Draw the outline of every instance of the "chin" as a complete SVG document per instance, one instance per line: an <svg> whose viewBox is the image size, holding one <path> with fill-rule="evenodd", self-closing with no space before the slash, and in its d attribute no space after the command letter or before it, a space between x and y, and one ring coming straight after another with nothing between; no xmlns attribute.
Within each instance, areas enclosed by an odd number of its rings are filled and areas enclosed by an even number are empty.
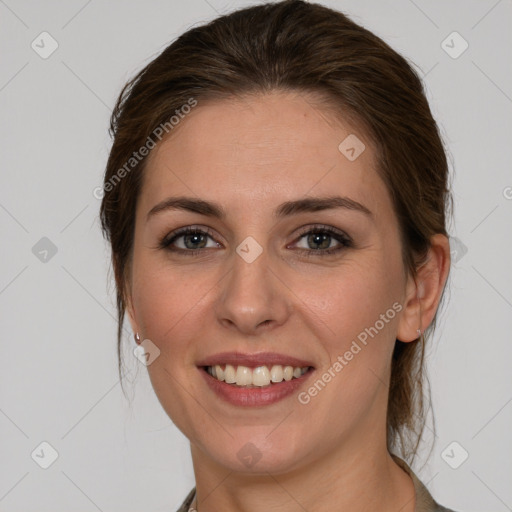
<svg viewBox="0 0 512 512"><path fill-rule="evenodd" d="M212 445L211 439L203 446L213 460L218 464L232 471L254 475L259 474L265 475L269 473L277 474L291 471L299 465L299 460L303 458L305 454L301 453L304 449L304 439L303 435L299 447L294 441L294 437L284 430L281 435L275 435L271 428L259 429L255 434L254 429L244 429L253 434L232 433L233 437L227 436L229 440L227 445L216 443Z"/></svg>

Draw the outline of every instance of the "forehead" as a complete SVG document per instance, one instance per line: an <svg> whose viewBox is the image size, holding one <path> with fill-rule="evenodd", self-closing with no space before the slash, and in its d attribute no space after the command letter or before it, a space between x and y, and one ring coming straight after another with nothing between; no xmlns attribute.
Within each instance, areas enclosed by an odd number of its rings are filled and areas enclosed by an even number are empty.
<svg viewBox="0 0 512 512"><path fill-rule="evenodd" d="M180 125L152 151L148 158L143 182L141 205L147 211L155 203L171 195L191 195L228 202L235 207L261 206L268 201L293 200L300 196L337 193L351 197L356 200L374 203L387 194L383 183L375 170L375 154L370 140L360 128L342 117L320 107L316 97L293 92L275 92L269 94L233 99L201 102L180 121Z"/></svg>

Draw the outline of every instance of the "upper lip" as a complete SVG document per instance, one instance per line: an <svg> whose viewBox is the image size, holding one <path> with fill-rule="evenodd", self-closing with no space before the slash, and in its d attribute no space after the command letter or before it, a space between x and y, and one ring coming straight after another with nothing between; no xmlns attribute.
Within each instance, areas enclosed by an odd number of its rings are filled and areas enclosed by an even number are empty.
<svg viewBox="0 0 512 512"><path fill-rule="evenodd" d="M196 366L212 366L225 364L229 364L235 366L240 365L254 368L260 366L278 365L298 367L304 367L313 366L311 362L284 354L269 352L261 352L252 354L239 352L224 352L212 355L205 358L198 362Z"/></svg>

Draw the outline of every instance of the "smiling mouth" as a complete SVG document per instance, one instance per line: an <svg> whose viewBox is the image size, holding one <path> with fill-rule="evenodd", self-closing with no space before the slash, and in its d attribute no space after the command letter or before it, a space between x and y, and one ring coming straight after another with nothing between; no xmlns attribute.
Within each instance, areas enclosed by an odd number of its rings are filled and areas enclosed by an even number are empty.
<svg viewBox="0 0 512 512"><path fill-rule="evenodd" d="M253 388L259 388L268 387L286 381L296 380L314 368L310 366L300 367L281 365L264 365L253 368L241 365L236 365L224 364L226 365L203 366L202 369L215 379L219 381L236 387Z"/></svg>

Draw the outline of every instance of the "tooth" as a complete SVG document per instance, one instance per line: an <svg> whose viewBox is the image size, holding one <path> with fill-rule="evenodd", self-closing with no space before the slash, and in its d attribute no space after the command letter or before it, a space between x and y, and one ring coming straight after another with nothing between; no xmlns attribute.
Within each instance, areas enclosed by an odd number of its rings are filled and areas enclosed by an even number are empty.
<svg viewBox="0 0 512 512"><path fill-rule="evenodd" d="M215 370L217 379L220 381L224 381L224 371L220 365L215 365Z"/></svg>
<svg viewBox="0 0 512 512"><path fill-rule="evenodd" d="M236 381L236 375L235 368L231 365L227 364L224 373L225 382L228 383L235 383Z"/></svg>
<svg viewBox="0 0 512 512"><path fill-rule="evenodd" d="M283 378L283 367L280 365L273 365L270 371L271 382L277 383L282 382Z"/></svg>
<svg viewBox="0 0 512 512"><path fill-rule="evenodd" d="M277 365L273 365L269 371L268 366L261 366L254 369L240 365L234 366L226 363L224 371L221 365L216 365L207 367L207 372L219 381L224 381L229 384L234 384L238 386L257 387L269 386L271 382L273 383L279 383L284 380L289 382L293 378L299 378L308 371L309 367L298 367Z"/></svg>
<svg viewBox="0 0 512 512"><path fill-rule="evenodd" d="M254 369L252 373L252 384L256 386L266 386L270 384L270 372L266 366L261 366Z"/></svg>
<svg viewBox="0 0 512 512"><path fill-rule="evenodd" d="M240 386L251 385L252 383L252 372L250 368L243 366L238 366L236 373L236 384Z"/></svg>
<svg viewBox="0 0 512 512"><path fill-rule="evenodd" d="M284 372L284 380L288 381L292 379L293 375L293 371L294 371L292 366L285 366L284 369L283 374Z"/></svg>

